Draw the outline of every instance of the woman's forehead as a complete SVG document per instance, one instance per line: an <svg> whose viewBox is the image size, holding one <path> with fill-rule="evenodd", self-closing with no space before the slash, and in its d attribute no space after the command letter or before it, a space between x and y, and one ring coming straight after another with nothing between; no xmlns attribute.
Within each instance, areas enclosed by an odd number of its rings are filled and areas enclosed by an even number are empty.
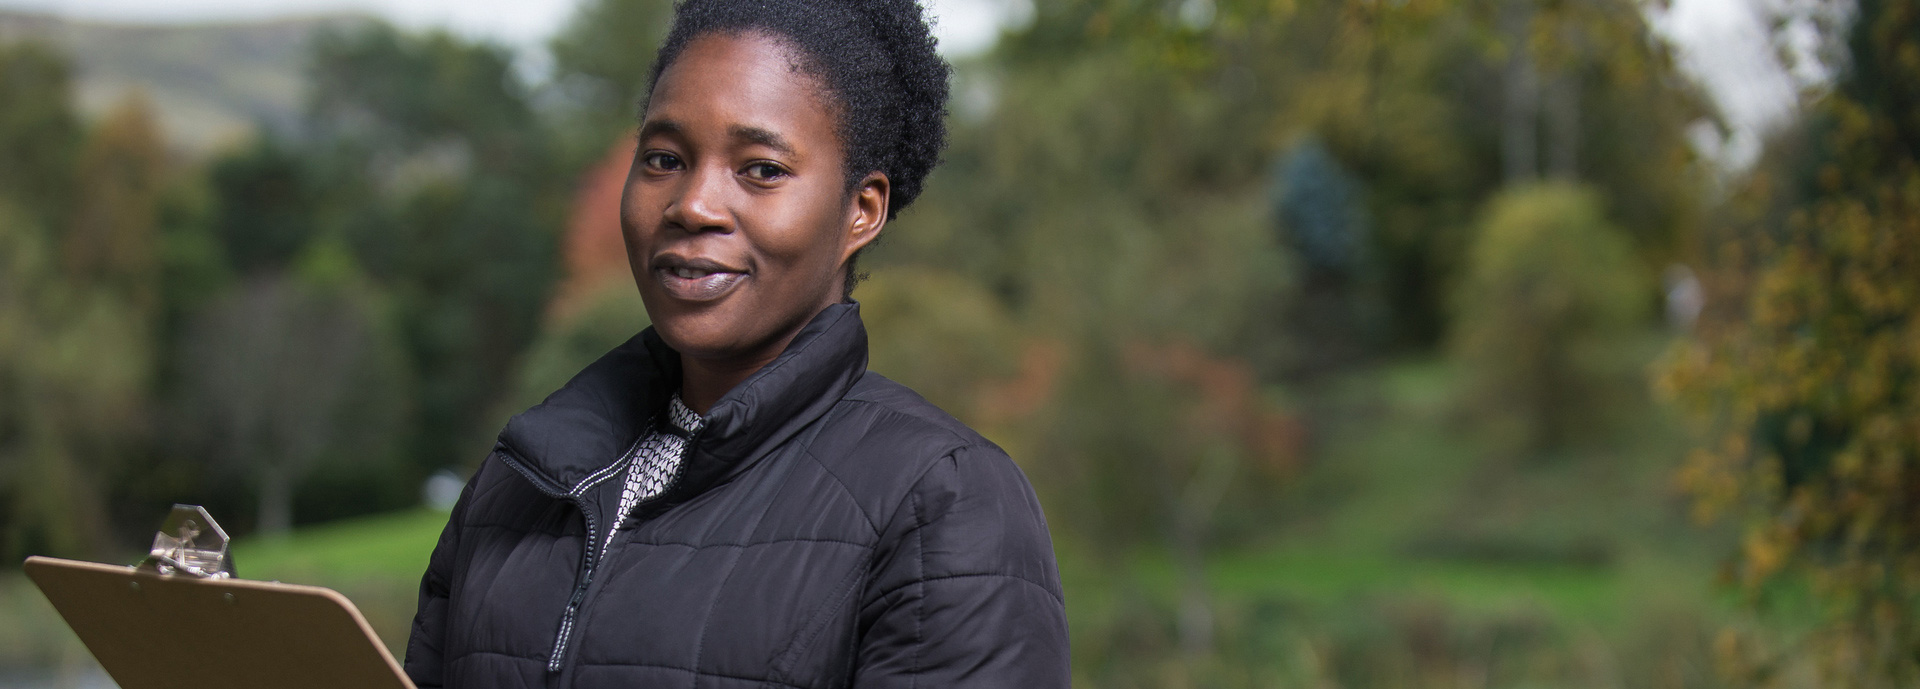
<svg viewBox="0 0 1920 689"><path fill-rule="evenodd" d="M799 150L837 143L835 124L819 79L800 67L793 48L785 42L758 32L734 34L710 34L696 39L660 74L642 122L642 137L656 132L692 136L695 129L752 143L759 143Z"/></svg>

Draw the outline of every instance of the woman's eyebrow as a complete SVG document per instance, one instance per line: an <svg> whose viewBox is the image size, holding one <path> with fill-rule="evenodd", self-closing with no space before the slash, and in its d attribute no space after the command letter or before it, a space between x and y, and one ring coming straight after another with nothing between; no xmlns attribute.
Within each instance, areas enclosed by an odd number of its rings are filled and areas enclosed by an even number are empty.
<svg viewBox="0 0 1920 689"><path fill-rule="evenodd" d="M665 135L676 136L682 135L684 131L680 124L671 120L656 120L647 122L641 127L637 139L644 140L652 137Z"/></svg>
<svg viewBox="0 0 1920 689"><path fill-rule="evenodd" d="M757 127L739 125L735 125L728 128L729 135L736 140L766 146L777 150L788 156L793 156L797 155L796 151L784 138L769 130Z"/></svg>

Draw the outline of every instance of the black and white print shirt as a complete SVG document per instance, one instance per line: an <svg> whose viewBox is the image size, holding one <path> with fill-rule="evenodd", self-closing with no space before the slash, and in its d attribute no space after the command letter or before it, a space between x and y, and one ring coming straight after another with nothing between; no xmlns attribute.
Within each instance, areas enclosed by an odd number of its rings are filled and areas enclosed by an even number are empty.
<svg viewBox="0 0 1920 689"><path fill-rule="evenodd" d="M660 493L676 475L685 455L687 440L705 426L705 418L684 405L679 395L675 393L670 402L666 413L671 429L660 429L657 425L634 449L619 501L619 509L608 531L603 551L610 546L612 538L620 523L637 503Z"/></svg>

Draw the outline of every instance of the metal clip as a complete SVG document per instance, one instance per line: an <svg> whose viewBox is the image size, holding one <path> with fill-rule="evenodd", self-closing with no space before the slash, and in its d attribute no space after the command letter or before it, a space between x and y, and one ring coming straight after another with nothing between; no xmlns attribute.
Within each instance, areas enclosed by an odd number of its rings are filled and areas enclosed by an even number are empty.
<svg viewBox="0 0 1920 689"><path fill-rule="evenodd" d="M228 536L202 506L176 504L155 537L149 555L137 565L138 569L164 575L182 574L203 578L232 578L234 574Z"/></svg>

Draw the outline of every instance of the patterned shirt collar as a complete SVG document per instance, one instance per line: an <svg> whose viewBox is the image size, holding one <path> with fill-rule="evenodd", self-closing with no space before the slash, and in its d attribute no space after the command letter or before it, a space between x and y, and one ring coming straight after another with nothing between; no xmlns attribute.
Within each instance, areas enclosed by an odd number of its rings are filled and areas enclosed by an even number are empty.
<svg viewBox="0 0 1920 689"><path fill-rule="evenodd" d="M674 393L670 401L667 411L667 421L673 428L689 435L697 433L706 425L706 419L686 406L678 393Z"/></svg>

